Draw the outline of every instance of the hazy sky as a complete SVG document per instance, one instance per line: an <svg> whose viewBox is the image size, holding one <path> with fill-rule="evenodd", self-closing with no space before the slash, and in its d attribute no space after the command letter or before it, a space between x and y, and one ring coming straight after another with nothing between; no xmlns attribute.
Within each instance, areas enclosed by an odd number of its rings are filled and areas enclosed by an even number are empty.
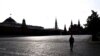
<svg viewBox="0 0 100 56"><path fill-rule="evenodd" d="M67 29L68 28L72 19L73 23L78 23L78 19L80 20L82 25L86 23L86 21L87 17L91 14L91 10L94 10L98 12L99 15L100 13L100 0L0 0L0 22L4 21L4 20L10 16L10 12L12 14L11 17L15 20L20 23L22 23L22 19L25 18L26 22L26 24L35 25L42 26L46 28L52 28L54 27L55 19L56 17L57 19L59 28L62 29L64 28L64 24L66 24Z"/></svg>

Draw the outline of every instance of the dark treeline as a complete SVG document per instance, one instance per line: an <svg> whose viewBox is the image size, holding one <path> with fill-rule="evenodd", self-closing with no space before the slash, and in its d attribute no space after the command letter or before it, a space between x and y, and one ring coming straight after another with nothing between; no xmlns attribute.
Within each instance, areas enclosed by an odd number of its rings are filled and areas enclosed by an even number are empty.
<svg viewBox="0 0 100 56"><path fill-rule="evenodd" d="M79 35L79 34L83 35L84 34L91 34L93 37L93 41L95 37L96 40L96 36L99 35L100 31L100 18L97 13L98 12L96 12L92 10L92 14L89 16L88 15L86 22L87 20L87 23L83 25L85 26L84 29L81 25L79 20L78 19L78 24L73 24L72 20L70 26L68 30L66 29L66 25L65 25L63 30L61 29L59 29L57 21L57 18L55 21L55 28L45 29L44 27L38 26L27 25L25 21L25 20L24 18L21 24L16 22L15 20L10 17L5 20L4 22L0 23L0 36L34 36L49 35L62 35L75 34Z"/></svg>
<svg viewBox="0 0 100 56"><path fill-rule="evenodd" d="M88 33L92 35L92 40L95 40L93 41L98 40L99 40L98 37L100 34L100 18L97 13L98 12L96 12L92 10L92 13L89 17L88 15L87 22L85 25L85 29L86 33Z"/></svg>

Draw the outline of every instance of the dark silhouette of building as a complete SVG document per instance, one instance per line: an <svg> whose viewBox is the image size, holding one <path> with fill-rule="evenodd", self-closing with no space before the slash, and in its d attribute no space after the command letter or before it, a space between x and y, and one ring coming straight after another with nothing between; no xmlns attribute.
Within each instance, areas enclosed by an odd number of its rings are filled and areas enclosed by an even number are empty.
<svg viewBox="0 0 100 56"><path fill-rule="evenodd" d="M87 18L87 23L85 24L85 28L82 27L80 23L80 20L78 20L78 24L73 24L72 20L71 23L71 24L68 31L67 32L66 25L64 25L64 29L62 30L63 29L59 29L57 19L56 17L55 21L54 28L52 28L44 29L44 27L38 26L27 25L25 19L22 20L22 23L17 23L12 17L8 17L7 19L0 23L0 34L1 32L0 36L11 36L15 35L16 36L20 36L24 35L25 36L30 35L28 36L33 35L31 36L38 35L59 35L74 34L92 34L92 40L97 40L98 39L97 36L100 35L100 25L99 27L100 23L100 18L97 13L98 12L96 12L92 10L92 14Z"/></svg>
<svg viewBox="0 0 100 56"><path fill-rule="evenodd" d="M69 34L68 33L66 27L66 25L64 25L64 30L62 34L65 35Z"/></svg>
<svg viewBox="0 0 100 56"><path fill-rule="evenodd" d="M11 17L8 18L1 23L0 24L0 34L1 32L0 36L32 36L39 35L37 36L42 35L61 35L63 31L64 30L58 29L57 18L55 21L55 28L46 29L42 28L44 27L38 26L27 25L25 19L22 20L22 23L18 23Z"/></svg>
<svg viewBox="0 0 100 56"><path fill-rule="evenodd" d="M28 29L24 18L22 21L21 29L21 33L24 35L27 35L28 33Z"/></svg>
<svg viewBox="0 0 100 56"><path fill-rule="evenodd" d="M71 34L73 30L72 27L73 29L73 23L71 19L71 24L69 28L69 34Z"/></svg>
<svg viewBox="0 0 100 56"><path fill-rule="evenodd" d="M78 20L78 26L81 27L80 22L80 20Z"/></svg>
<svg viewBox="0 0 100 56"><path fill-rule="evenodd" d="M69 28L69 34L83 34L84 33L84 29L83 28L80 24L80 21L78 19L78 24L73 24L72 20L71 23L71 24Z"/></svg>
<svg viewBox="0 0 100 56"><path fill-rule="evenodd" d="M26 23L24 18L22 22L22 27L26 27Z"/></svg>
<svg viewBox="0 0 100 56"><path fill-rule="evenodd" d="M58 29L58 26L57 19L55 19L55 29Z"/></svg>
<svg viewBox="0 0 100 56"><path fill-rule="evenodd" d="M1 23L0 24L0 34L1 32L0 36L14 36L18 35L16 36L21 35L35 35L33 34L37 32L40 33L40 31L35 31L37 30L44 29L44 28L40 26L36 26L26 25L25 19L24 18L21 25L21 23L17 23L12 17L10 17L8 18ZM34 30L34 31L33 32L33 30Z"/></svg>
<svg viewBox="0 0 100 56"><path fill-rule="evenodd" d="M58 26L57 19L55 19L55 27L53 28L44 29L45 35L62 35L63 34L63 30L59 29Z"/></svg>

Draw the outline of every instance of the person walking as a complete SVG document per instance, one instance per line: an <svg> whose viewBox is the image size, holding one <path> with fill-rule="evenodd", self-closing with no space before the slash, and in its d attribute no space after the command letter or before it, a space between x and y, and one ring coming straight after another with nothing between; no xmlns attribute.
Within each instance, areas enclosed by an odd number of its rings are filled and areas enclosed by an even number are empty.
<svg viewBox="0 0 100 56"><path fill-rule="evenodd" d="M73 51L73 47L74 41L73 35L71 35L71 37L69 39L70 46L70 50Z"/></svg>

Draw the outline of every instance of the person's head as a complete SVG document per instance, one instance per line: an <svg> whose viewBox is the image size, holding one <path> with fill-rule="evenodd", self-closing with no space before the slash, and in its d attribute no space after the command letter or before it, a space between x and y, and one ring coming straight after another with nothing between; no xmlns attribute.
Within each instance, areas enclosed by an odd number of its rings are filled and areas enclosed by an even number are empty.
<svg viewBox="0 0 100 56"><path fill-rule="evenodd" d="M73 37L72 33L71 36L72 37Z"/></svg>

